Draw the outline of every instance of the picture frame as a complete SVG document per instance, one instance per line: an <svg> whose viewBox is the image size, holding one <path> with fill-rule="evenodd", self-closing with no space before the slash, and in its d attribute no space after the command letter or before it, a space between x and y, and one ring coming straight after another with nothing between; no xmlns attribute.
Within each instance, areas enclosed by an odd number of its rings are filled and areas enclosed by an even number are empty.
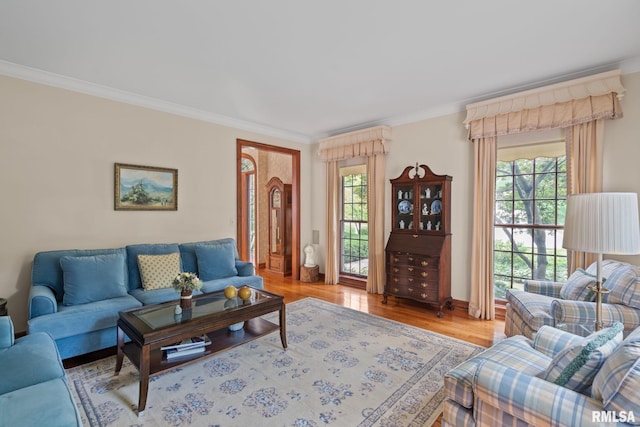
<svg viewBox="0 0 640 427"><path fill-rule="evenodd" d="M136 165L115 163L114 172L114 210L145 210L150 211L163 210L176 211L178 206L178 170L169 168Z"/></svg>

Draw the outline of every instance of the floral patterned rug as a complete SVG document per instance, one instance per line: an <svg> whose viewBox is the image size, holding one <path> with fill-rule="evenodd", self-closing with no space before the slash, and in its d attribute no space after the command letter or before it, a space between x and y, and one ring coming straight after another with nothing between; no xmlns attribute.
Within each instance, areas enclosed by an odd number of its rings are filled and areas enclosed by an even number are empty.
<svg viewBox="0 0 640 427"><path fill-rule="evenodd" d="M309 426L431 426L442 411L444 373L480 351L482 347L417 328L311 298L287 304L287 329L288 349L283 351L278 333L273 333L240 346L151 378L146 409L140 418L135 411L138 397L138 372L126 359L120 375L114 377L115 356L67 370L68 379L85 426ZM264 317L277 324L277 312Z"/></svg>

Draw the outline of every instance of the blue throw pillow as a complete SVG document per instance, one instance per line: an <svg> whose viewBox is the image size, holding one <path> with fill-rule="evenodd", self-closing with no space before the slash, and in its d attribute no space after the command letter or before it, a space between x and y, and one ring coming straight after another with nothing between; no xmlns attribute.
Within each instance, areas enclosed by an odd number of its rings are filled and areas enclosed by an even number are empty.
<svg viewBox="0 0 640 427"><path fill-rule="evenodd" d="M605 328L586 337L579 342L573 344L556 354L547 368L542 378L548 381L583 394L590 394L592 382L596 374L600 369L609 355L615 350L622 341L623 323L617 322L610 327Z"/></svg>
<svg viewBox="0 0 640 427"><path fill-rule="evenodd" d="M235 249L233 245L229 244L217 244L215 245L204 245L196 247L196 254L200 279L206 281L228 277L237 276L238 272L235 263Z"/></svg>
<svg viewBox="0 0 640 427"><path fill-rule="evenodd" d="M124 254L104 254L106 255L83 256L77 257L65 256L60 259L60 263L63 273L63 283L64 289L63 304L68 306L104 300L128 295L125 282L126 266Z"/></svg>

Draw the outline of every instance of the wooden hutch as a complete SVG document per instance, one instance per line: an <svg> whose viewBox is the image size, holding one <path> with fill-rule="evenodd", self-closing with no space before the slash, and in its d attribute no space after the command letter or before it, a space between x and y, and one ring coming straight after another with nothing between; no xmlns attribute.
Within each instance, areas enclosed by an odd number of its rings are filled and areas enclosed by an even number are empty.
<svg viewBox="0 0 640 427"><path fill-rule="evenodd" d="M451 294L451 230L450 218L451 176L434 174L427 165L408 166L398 178L391 180L392 220L392 229L386 247L386 282L383 299L385 305L389 295L411 299L438 307L437 317L443 317L443 307L453 310Z"/></svg>

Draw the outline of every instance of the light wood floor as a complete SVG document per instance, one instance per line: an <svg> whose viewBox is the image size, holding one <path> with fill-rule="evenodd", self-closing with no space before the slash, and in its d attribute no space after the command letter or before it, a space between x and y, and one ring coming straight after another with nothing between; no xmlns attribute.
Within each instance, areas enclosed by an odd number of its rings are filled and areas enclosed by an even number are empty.
<svg viewBox="0 0 640 427"><path fill-rule="evenodd" d="M444 317L439 319L436 315L437 310L411 300L389 297L386 305L382 303L382 296L351 287L340 285L327 285L323 283L305 283L289 278L283 278L262 270L257 273L264 278L265 290L285 296L285 303L308 297L312 297L382 317L408 324L487 347L505 338L504 331L504 321L496 320L487 321L474 319L458 308L452 311L444 310Z"/></svg>

